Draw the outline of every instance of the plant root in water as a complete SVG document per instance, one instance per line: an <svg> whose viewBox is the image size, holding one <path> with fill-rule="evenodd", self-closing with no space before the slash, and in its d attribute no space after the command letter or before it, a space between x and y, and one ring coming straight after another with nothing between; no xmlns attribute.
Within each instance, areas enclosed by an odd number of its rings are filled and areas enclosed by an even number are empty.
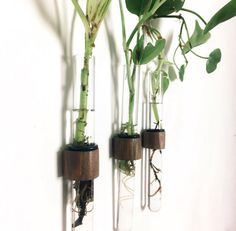
<svg viewBox="0 0 236 231"><path fill-rule="evenodd" d="M135 174L135 164L133 160L119 160L118 166L120 171L124 174L128 176L134 176Z"/></svg>
<svg viewBox="0 0 236 231"><path fill-rule="evenodd" d="M74 182L73 188L74 188L76 192L76 196L74 201L75 205L73 207L73 212L74 212L78 213L78 217L72 225L72 228L74 228L83 224L83 220L87 213L87 205L91 202L93 201L93 181L78 181L78 180Z"/></svg>
<svg viewBox="0 0 236 231"><path fill-rule="evenodd" d="M162 188L161 181L159 177L159 173L161 172L161 169L156 167L153 163L153 157L155 153L156 150L154 149L150 157L149 163L154 175L155 179L151 182L149 183L152 184L155 182L158 182L158 186L155 192L149 195L151 197L155 196L159 191L161 193ZM162 152L160 149L160 154L161 156Z"/></svg>
<svg viewBox="0 0 236 231"><path fill-rule="evenodd" d="M135 175L135 165L134 161L130 160L119 160L119 164L118 165L119 169L124 176L122 176L121 182L126 191L126 194L122 196L121 195L120 201L121 205L124 201L132 199L133 195L134 197L134 192L132 186L129 186L130 181Z"/></svg>

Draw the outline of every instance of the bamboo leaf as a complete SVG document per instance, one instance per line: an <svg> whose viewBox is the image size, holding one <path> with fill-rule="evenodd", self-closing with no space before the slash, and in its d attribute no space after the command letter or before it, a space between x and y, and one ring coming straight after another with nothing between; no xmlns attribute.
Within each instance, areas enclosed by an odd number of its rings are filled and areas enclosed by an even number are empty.
<svg viewBox="0 0 236 231"><path fill-rule="evenodd" d="M185 2L185 0L167 0L156 12L155 14L159 16L165 16L175 12L177 12L182 9L183 6Z"/></svg>
<svg viewBox="0 0 236 231"><path fill-rule="evenodd" d="M236 16L236 0L232 0L229 2L224 6L215 14L214 14L210 20L207 24L204 30L204 33L207 33L215 27L221 23L230 19L235 16Z"/></svg>
<svg viewBox="0 0 236 231"><path fill-rule="evenodd" d="M185 69L185 65L184 64L180 67L179 72L179 78L182 82L184 79Z"/></svg>
<svg viewBox="0 0 236 231"><path fill-rule="evenodd" d="M89 20L90 21L94 20L96 16L96 13L98 8L101 4L101 2L100 1L88 0L87 0L86 9L86 14Z"/></svg>
<svg viewBox="0 0 236 231"><path fill-rule="evenodd" d="M204 31L200 26L197 20L195 23L195 28L193 33L189 40L187 41L182 50L182 51L185 55L187 53L193 48L203 44L208 41L208 40L210 37L210 33L204 33Z"/></svg>
<svg viewBox="0 0 236 231"><path fill-rule="evenodd" d="M206 66L207 73L211 73L216 70L218 64L221 60L221 52L219 48L216 49L210 53L209 57L207 61Z"/></svg>
<svg viewBox="0 0 236 231"><path fill-rule="evenodd" d="M88 19L91 24L96 25L96 27L100 27L99 26L104 18L106 14L111 1L112 0L87 0L86 15Z"/></svg>
<svg viewBox="0 0 236 231"><path fill-rule="evenodd" d="M85 29L86 33L88 34L90 31L90 29L88 21L84 13L79 4L76 0L72 0L72 2L74 5L74 7L76 11L79 15L79 17L80 17Z"/></svg>
<svg viewBox="0 0 236 231"><path fill-rule="evenodd" d="M146 47L144 49L142 53L142 56L140 60L140 64L146 64L148 63L160 54L163 50L165 46L165 41L166 43L165 39L161 39L156 41L155 46L154 46L150 43L148 43Z"/></svg>

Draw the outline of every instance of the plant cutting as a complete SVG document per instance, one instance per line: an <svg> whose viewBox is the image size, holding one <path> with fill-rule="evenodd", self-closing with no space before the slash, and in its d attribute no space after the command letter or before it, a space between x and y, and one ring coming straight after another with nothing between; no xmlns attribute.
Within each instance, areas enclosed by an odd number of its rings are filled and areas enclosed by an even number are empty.
<svg viewBox="0 0 236 231"><path fill-rule="evenodd" d="M224 6L217 12L212 17L207 23L200 14L191 9L186 9L184 6L185 1L178 0L174 1L167 0L155 13L152 18L148 20L145 27L147 37L151 40L162 39L161 28L152 29L152 21L162 19L166 20L175 18L181 21L178 38L178 45L174 52L172 60L166 60L165 53L165 48L163 51L154 61L156 62L156 69L152 71L150 75L149 96L149 128L143 131L142 136L142 147L150 149L149 154L148 205L151 211L157 211L160 209L161 187L161 150L165 148L165 130L163 129L162 118L162 106L163 96L171 82L177 78L177 71L180 81L184 81L185 70L188 64L188 57L190 54L206 61L206 69L207 73L211 73L215 71L219 62L221 61L221 52L218 47L207 56L201 55L196 52L196 47L202 45L208 41L210 37L210 31L219 24L236 16L236 1L231 1ZM191 35L190 33L188 23L185 17L185 14L191 14L195 19L195 27ZM178 66L176 59L176 54L179 53L182 57L184 64Z"/></svg>
<svg viewBox="0 0 236 231"><path fill-rule="evenodd" d="M128 103L128 118L126 122L122 122L120 134L114 138L114 150L115 156L118 160L118 170L127 176L134 176L135 172L135 167L134 158L122 149L120 145L126 146L119 140L125 137L129 140L133 139L134 135L139 136L135 130L136 125L134 122L134 100L137 93L135 87L135 74L139 65L146 65L152 62L156 62L156 68L151 71L149 81L150 85L149 96L149 107L152 119L149 126L148 130L144 130L142 134L142 143L143 147L152 150L149 156L149 176L151 173L154 177L149 177L149 184L155 184L153 194L149 193L149 197L157 195L161 190L161 182L157 174L161 171L153 162L155 150L162 150L165 146L165 132L162 125L161 110L162 98L169 86L170 82L178 78L183 81L186 68L188 64L188 56L191 54L206 61L206 69L207 73L211 73L216 70L217 66L221 59L221 52L218 47L207 56L199 54L196 50L198 46L202 45L208 41L210 37L210 31L215 27L221 23L228 20L236 15L236 0L231 0L217 12L213 16L207 23L200 14L191 9L185 9L185 0L125 0L127 10L131 13L137 16L137 23L130 33L129 37L125 37L127 33L122 0L119 0L122 27L123 47L126 64L126 76L129 96ZM174 18L182 21L179 30L179 36L176 38L178 45L175 50L172 60L168 60L165 55L166 46L166 38L162 36L161 28L157 28L152 25L153 20L170 20ZM195 28L191 34L186 18L181 14L191 14L195 19ZM179 65L179 57L177 62L177 55L181 56L183 61ZM131 148L132 151L137 149ZM123 183L127 182L123 179Z"/></svg>
<svg viewBox="0 0 236 231"><path fill-rule="evenodd" d="M74 87L73 91L74 95L73 102L72 129L73 131L71 143L66 146L64 152L64 174L65 178L71 181L72 207L72 229L75 230L84 223L85 216L93 209L92 203L94 199L94 188L93 181L99 174L99 154L98 145L94 142L93 131L91 131L93 121L91 116L94 112L94 94L93 90L94 84L94 71L93 69L94 61L92 57L96 39L99 29L108 9L111 0L86 0L86 9L83 11L80 3L76 0L72 0L75 10L78 14L84 27L84 54L80 65L81 60L76 57L73 59L74 65ZM90 228L86 227L83 224L84 230L90 230Z"/></svg>
<svg viewBox="0 0 236 231"><path fill-rule="evenodd" d="M117 219L118 230L132 230L133 201L134 197L134 177L136 173L136 160L141 159L141 142L140 135L138 132L138 108L140 72L141 65L144 65L148 63L160 54L164 48L165 44L165 40L158 40L156 44L144 44L144 31L140 29L145 23L156 11L164 2L155 1L147 7L143 8L141 1L125 1L126 7L131 13L137 14L137 23L127 38L126 35L126 28L123 4L122 0L119 0L120 13L121 17L122 31L123 47L125 59L125 72L123 92L122 122L121 124L120 133L113 138L113 150L114 156L117 160L117 164L119 176L118 214ZM139 56L142 49L143 55ZM131 8L133 4L135 7Z"/></svg>

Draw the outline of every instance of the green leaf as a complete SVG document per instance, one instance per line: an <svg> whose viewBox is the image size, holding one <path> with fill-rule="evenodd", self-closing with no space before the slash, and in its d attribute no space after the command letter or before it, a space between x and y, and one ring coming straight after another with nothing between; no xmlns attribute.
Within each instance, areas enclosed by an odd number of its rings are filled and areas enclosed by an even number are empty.
<svg viewBox="0 0 236 231"><path fill-rule="evenodd" d="M209 57L206 64L206 69L207 73L211 73L216 70L218 64L221 60L221 52L219 48L216 49L210 53Z"/></svg>
<svg viewBox="0 0 236 231"><path fill-rule="evenodd" d="M184 64L180 67L179 72L179 78L182 82L184 79L185 69L185 65Z"/></svg>
<svg viewBox="0 0 236 231"><path fill-rule="evenodd" d="M148 43L146 47L144 49L142 53L142 58L141 56L140 64L146 64L153 60L156 57L162 52L165 46L165 41L166 43L165 39L161 39L156 41L155 46L154 46L150 43Z"/></svg>
<svg viewBox="0 0 236 231"><path fill-rule="evenodd" d="M177 79L177 75L175 71L175 69L171 64L168 68L168 73L170 81L173 81Z"/></svg>
<svg viewBox="0 0 236 231"><path fill-rule="evenodd" d="M177 12L182 9L183 6L185 2L185 0L167 0L156 12L155 14L158 16L165 16L175 12Z"/></svg>
<svg viewBox="0 0 236 231"><path fill-rule="evenodd" d="M163 95L164 95L169 86L169 79L166 77L168 76L167 73L165 77L164 75L162 78L162 83Z"/></svg>
<svg viewBox="0 0 236 231"><path fill-rule="evenodd" d="M130 13L134 14L138 16L143 15L144 12L149 9L151 5L153 0L126 0L126 7Z"/></svg>
<svg viewBox="0 0 236 231"><path fill-rule="evenodd" d="M132 57L134 64L140 64L140 61L142 56L144 45L144 35L142 35L134 48L132 53Z"/></svg>
<svg viewBox="0 0 236 231"><path fill-rule="evenodd" d="M206 33L208 32L221 23L230 19L235 16L236 16L236 0L232 0L229 2L224 6L214 15L213 16L207 24L204 30L204 33Z"/></svg>
<svg viewBox="0 0 236 231"><path fill-rule="evenodd" d="M188 53L192 48L196 47L205 43L210 37L210 33L204 33L204 31L200 26L197 20L195 23L195 27L194 31L192 35L185 45L184 44L183 50L182 50L184 54Z"/></svg>
<svg viewBox="0 0 236 231"><path fill-rule="evenodd" d="M90 24L97 25L97 26L100 25L106 14L108 10L108 8L110 4L111 0L87 0L86 12L86 16ZM79 2L78 0L75 1Z"/></svg>

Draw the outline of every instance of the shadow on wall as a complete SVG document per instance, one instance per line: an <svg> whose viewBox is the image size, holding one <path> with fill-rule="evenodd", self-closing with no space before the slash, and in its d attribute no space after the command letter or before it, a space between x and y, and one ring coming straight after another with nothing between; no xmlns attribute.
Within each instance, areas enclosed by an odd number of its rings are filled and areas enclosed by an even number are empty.
<svg viewBox="0 0 236 231"><path fill-rule="evenodd" d="M76 13L73 14L72 19L68 16L72 14L67 14L67 8L68 4L72 4L66 0L51 0L50 2L47 0L34 0L34 3L40 15L43 19L45 23L56 36L61 46L62 54L62 97L61 120L61 145L60 149L57 154L58 171L57 174L58 177L62 177L62 150L66 143L66 112L71 106L69 101L70 95L70 90L72 86L73 73L72 64L72 54L73 46L72 48L74 29L73 31L76 15ZM111 86L111 100L112 98L111 106L112 124L111 129L112 135L119 130L119 118L120 112L119 103L118 80L118 75L119 57L116 48L115 40L112 28L109 27L110 24L106 19L105 24L106 33L108 40L109 44L109 48L110 54L112 79ZM68 185L67 180L63 179L62 189L63 193L62 198L62 206L63 210L62 215L62 231L67 231L68 223L66 210L68 198ZM115 212L115 189L113 193L114 202L113 203ZM113 162L113 176L114 174L114 164ZM111 153L111 145L110 149L109 153ZM113 189L114 189L114 180L113 182ZM115 229L115 222L114 223L114 231ZM115 216L113 220L115 220Z"/></svg>
<svg viewBox="0 0 236 231"><path fill-rule="evenodd" d="M72 84L72 51L73 37L74 29L73 31L76 16L75 11L71 19L67 16L67 5L69 4L67 0L50 0L52 1L44 0L34 0L35 7L36 7L39 13L44 20L47 25L56 36L58 39L61 46L62 54L62 77L61 75L62 83L62 97L61 120L61 146L56 156L58 168L57 169L57 176L62 178L62 150L66 143L66 112L69 107L69 99L70 91ZM62 192L63 192L62 199L62 206L63 210L62 215L62 230L66 231L67 223L66 211L66 207L68 199L68 183L63 177Z"/></svg>
<svg viewBox="0 0 236 231"><path fill-rule="evenodd" d="M119 78L119 68L120 62L118 52L116 48L115 38L114 36L113 29L108 25L114 25L111 22L112 19L109 11L107 17L105 20L105 28L108 41L110 55L111 65L111 89L111 122L112 120L111 129L110 145L109 150L110 156L112 159L112 174L113 178L112 182L113 206L113 230L115 231L117 230L116 217L117 206L116 205L116 184L115 186L116 180L115 159L113 158L112 157L113 156L112 151L112 138L114 134L118 132L120 128L119 125L120 108L119 99L119 86L118 82Z"/></svg>
<svg viewBox="0 0 236 231"><path fill-rule="evenodd" d="M119 117L120 113L119 102L119 74L119 56L116 47L115 39L114 34L112 30L113 29L108 26L113 24L109 22L111 21L111 16L111 15L112 14L108 13L107 18L103 21L105 21L105 29L108 40L109 49L111 64L111 68L110 66L111 72L111 118L112 122L111 127L111 133L113 134L119 131ZM111 152L111 146L110 148L110 154ZM109 21L108 23L108 19L109 17Z"/></svg>

